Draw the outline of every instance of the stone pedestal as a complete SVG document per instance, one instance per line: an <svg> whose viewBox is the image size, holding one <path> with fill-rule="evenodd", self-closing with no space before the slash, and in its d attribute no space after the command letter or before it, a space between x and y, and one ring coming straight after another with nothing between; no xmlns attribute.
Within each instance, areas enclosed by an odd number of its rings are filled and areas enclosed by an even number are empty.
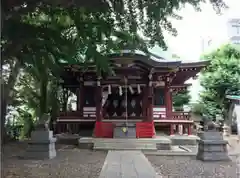
<svg viewBox="0 0 240 178"><path fill-rule="evenodd" d="M200 138L199 142L198 147L197 159L204 161L223 161L230 160L228 156L227 147L227 141L223 140L223 138L220 132L216 131L206 131L198 134L198 135Z"/></svg>
<svg viewBox="0 0 240 178"><path fill-rule="evenodd" d="M55 157L56 157L56 151L55 146L56 138L53 137L53 131L41 130L35 130L37 131L33 131L31 135L31 139L28 144L29 145L24 156L24 158L31 159L51 159Z"/></svg>
<svg viewBox="0 0 240 178"><path fill-rule="evenodd" d="M127 124L127 127L125 123L120 123L116 124L116 125L114 129L114 138L136 138L136 125L134 124ZM126 128L125 132L124 133L124 129L122 128Z"/></svg>

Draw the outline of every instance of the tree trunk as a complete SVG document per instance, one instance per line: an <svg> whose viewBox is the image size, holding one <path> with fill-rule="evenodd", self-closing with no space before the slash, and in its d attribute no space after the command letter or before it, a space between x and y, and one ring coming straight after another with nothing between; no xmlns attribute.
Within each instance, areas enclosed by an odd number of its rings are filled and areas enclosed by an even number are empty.
<svg viewBox="0 0 240 178"><path fill-rule="evenodd" d="M2 139L2 143L5 143L6 141L7 135L5 126L6 118L7 107L5 99L3 98L1 101L1 134L2 138L0 139Z"/></svg>
<svg viewBox="0 0 240 178"><path fill-rule="evenodd" d="M45 78L44 80L43 78L41 82L40 80L40 112L39 119L41 119L42 115L48 112L47 109L47 99L48 95L47 94L48 80Z"/></svg>
<svg viewBox="0 0 240 178"><path fill-rule="evenodd" d="M50 116L51 114L50 126L50 130L54 130L55 132L54 127L53 123L56 121L57 115L58 117L60 107L59 106L60 101L59 100L59 88L56 84L52 84L50 88L49 92L51 95L51 102L49 103L51 103L50 107L51 105L51 109Z"/></svg>
<svg viewBox="0 0 240 178"><path fill-rule="evenodd" d="M1 132L3 143L4 143L6 137L5 120L6 122L7 107L9 103L10 98L11 100L12 91L17 80L18 75L20 70L21 64L21 63L17 58L15 64L11 70L7 83L8 84L3 85L3 79L1 76L1 80L3 88L1 92L2 97L1 100Z"/></svg>

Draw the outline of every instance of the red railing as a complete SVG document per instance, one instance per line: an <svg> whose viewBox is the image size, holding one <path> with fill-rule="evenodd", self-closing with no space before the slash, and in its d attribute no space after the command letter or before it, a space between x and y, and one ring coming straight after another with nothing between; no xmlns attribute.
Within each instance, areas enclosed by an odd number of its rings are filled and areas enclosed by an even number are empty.
<svg viewBox="0 0 240 178"><path fill-rule="evenodd" d="M171 118L171 119L176 120L190 120L191 114L190 116L190 112L186 112L177 111L173 112L172 111Z"/></svg>
<svg viewBox="0 0 240 178"><path fill-rule="evenodd" d="M84 107L83 110L83 114L81 117L81 112L79 111L72 111L60 112L58 118L57 116L58 121L70 119L80 119L84 120L85 119L87 120L92 119L96 119L96 108L92 107Z"/></svg>
<svg viewBox="0 0 240 178"><path fill-rule="evenodd" d="M81 115L79 111L67 111L65 112L61 112L59 113L59 117L67 117L65 116L77 117Z"/></svg>

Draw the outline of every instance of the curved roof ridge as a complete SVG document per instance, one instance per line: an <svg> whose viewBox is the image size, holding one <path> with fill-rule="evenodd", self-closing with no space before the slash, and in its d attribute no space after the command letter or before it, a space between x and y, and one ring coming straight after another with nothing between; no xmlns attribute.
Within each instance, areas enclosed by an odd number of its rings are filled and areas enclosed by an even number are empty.
<svg viewBox="0 0 240 178"><path fill-rule="evenodd" d="M172 59L170 60L160 56L156 54L149 51L148 52L150 55L150 59L151 59L157 62L181 62L181 60L177 60L173 59L175 60ZM120 53L127 54L132 53L133 51L133 53L138 55L142 55L146 57L147 55L146 53L140 50L136 50L124 49L125 50L121 50L120 49ZM110 53L113 54L118 54L119 52L112 52L114 53Z"/></svg>

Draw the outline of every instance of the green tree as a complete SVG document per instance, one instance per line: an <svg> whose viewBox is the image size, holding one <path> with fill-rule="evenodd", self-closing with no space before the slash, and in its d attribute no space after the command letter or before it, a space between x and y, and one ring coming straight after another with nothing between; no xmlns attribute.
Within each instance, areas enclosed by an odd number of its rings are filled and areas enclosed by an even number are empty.
<svg viewBox="0 0 240 178"><path fill-rule="evenodd" d="M175 109L175 110L182 111L183 111L183 107L184 105L188 105L191 98L191 97L188 90L183 90L185 91L178 92L173 95L173 105Z"/></svg>
<svg viewBox="0 0 240 178"><path fill-rule="evenodd" d="M54 71L60 59L63 59L67 61L74 60L84 57L85 61L94 61L98 70L108 70L105 55L112 51L119 50L126 46L131 49L141 49L147 52L147 47L157 44L161 47L166 48L163 35L163 30L167 30L176 36L176 29L174 29L168 19L170 17L181 19L175 12L181 8L187 3L191 4L199 10L201 0L193 1L189 0L165 1L156 0L152 1L145 1L141 0L133 1L118 0L102 1L65 1L52 1L48 0L40 1L24 0L14 1L3 0L1 3L1 31L2 33L1 46L2 57L1 70L5 65L10 72L5 79L0 78L3 85L1 105L1 115L2 123L5 123L5 118L7 111L7 106L11 103L13 90L15 84L21 68L31 65L36 65L33 59L38 59ZM217 12L226 7L222 0L210 0ZM147 40L140 38L137 32L141 32ZM41 99L42 105L46 102L45 98ZM2 132L4 132L4 124L2 124ZM41 88L44 91L45 86ZM72 57L74 55L78 57Z"/></svg>
<svg viewBox="0 0 240 178"><path fill-rule="evenodd" d="M200 79L202 85L204 89L200 95L202 103L205 105L206 113L210 118L214 118L220 114L223 118L227 119L227 115L230 104L230 102L226 99L226 95L236 94L240 95L240 50L239 45L229 45L222 46L222 47L211 53L204 56L205 60L207 57L210 61L210 65L206 69L206 70L202 72L202 75Z"/></svg>

